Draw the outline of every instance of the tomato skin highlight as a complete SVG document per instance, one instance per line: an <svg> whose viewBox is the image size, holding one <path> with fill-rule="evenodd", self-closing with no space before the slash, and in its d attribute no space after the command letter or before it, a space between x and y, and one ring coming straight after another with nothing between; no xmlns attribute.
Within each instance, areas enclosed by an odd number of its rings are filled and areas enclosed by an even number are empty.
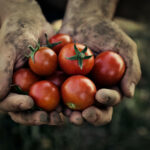
<svg viewBox="0 0 150 150"><path fill-rule="evenodd" d="M67 34L59 33L55 35L49 39L49 42L52 43L56 43L61 41L61 43L57 45L52 48L58 55L62 47L64 47L66 44L71 43L72 43L72 38Z"/></svg>
<svg viewBox="0 0 150 150"><path fill-rule="evenodd" d="M94 103L96 91L96 87L94 83L88 78L84 76L80 75L75 75L70 77L63 83L63 84L61 88L61 93L64 104L65 104L70 108L74 110L83 110L88 107L92 105Z"/></svg>
<svg viewBox="0 0 150 150"><path fill-rule="evenodd" d="M77 60L68 60L67 58L74 56L76 54L74 48L74 43L70 43L70 44L65 45L61 50L58 57L60 67L61 67L64 72L70 75L74 75L78 74L85 75L89 73L92 69L94 65L94 56L92 56L92 57L88 59L84 59L83 62L83 68L81 69L79 65ZM80 52L86 47L82 44L76 43L76 46L79 50ZM84 54L87 56L93 55L92 51L88 48L86 53Z"/></svg>
<svg viewBox="0 0 150 150"><path fill-rule="evenodd" d="M55 52L51 49L46 47L40 47L40 49L35 53L34 58L34 63L31 57L29 59L29 65L32 71L37 74L43 76L49 75L53 73L53 71L54 73L57 67L57 56Z"/></svg>
<svg viewBox="0 0 150 150"><path fill-rule="evenodd" d="M67 77L67 75L62 71L57 71L59 70L56 71L51 75L47 77L46 76L46 80L50 81L58 87L61 87L62 83L64 82Z"/></svg>
<svg viewBox="0 0 150 150"><path fill-rule="evenodd" d="M52 82L44 80L42 81L36 82L36 83L32 85L30 89L29 94L33 99L36 105L45 110L48 111L54 110L58 105L60 100L60 94L58 89L56 85L55 86Z"/></svg>
<svg viewBox="0 0 150 150"><path fill-rule="evenodd" d="M125 70L125 63L123 59L120 55L115 52L111 51L106 51L101 53L96 57L95 62L95 64L92 71L92 75L94 80L101 86L112 86L116 84L120 81L124 74Z"/></svg>
<svg viewBox="0 0 150 150"><path fill-rule="evenodd" d="M22 90L26 92L28 92L30 88L33 84L39 80L39 77L30 70L31 69L26 68L22 68L20 69L15 72L14 71L13 78L13 84L14 84L20 87L21 89Z"/></svg>

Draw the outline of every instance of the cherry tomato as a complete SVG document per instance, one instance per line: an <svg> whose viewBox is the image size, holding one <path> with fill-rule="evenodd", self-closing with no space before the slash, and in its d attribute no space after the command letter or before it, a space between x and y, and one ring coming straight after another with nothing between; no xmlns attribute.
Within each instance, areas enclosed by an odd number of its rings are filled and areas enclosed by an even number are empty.
<svg viewBox="0 0 150 150"><path fill-rule="evenodd" d="M29 94L34 100L36 105L45 110L48 111L54 110L58 105L60 100L60 94L58 89L56 85L55 86L52 82L44 80L42 81L36 82L36 83L32 85L30 89Z"/></svg>
<svg viewBox="0 0 150 150"><path fill-rule="evenodd" d="M93 79L101 86L110 86L114 85L118 83L122 77L125 71L125 63L122 57L118 54L112 51L106 51L101 53L96 57L95 62L95 64L93 69L92 72Z"/></svg>
<svg viewBox="0 0 150 150"><path fill-rule="evenodd" d="M85 75L89 73L92 69L94 65L94 57L92 51L88 48L81 44L77 44L71 43L66 45L61 49L61 50L58 57L60 66L64 72L71 75L72 74L78 74ZM83 53L81 52L84 51ZM76 49L75 47L76 45Z"/></svg>
<svg viewBox="0 0 150 150"><path fill-rule="evenodd" d="M72 38L67 34L66 34L59 33L55 35L49 39L49 41L51 44L59 42L61 42L61 43L57 45L52 48L58 55L62 47L64 47L66 44L71 43L72 43Z"/></svg>
<svg viewBox="0 0 150 150"><path fill-rule="evenodd" d="M32 71L37 74L39 75L43 75L44 76L49 75L55 72L55 71L57 67L57 56L55 52L51 49L46 47L40 47L40 49L39 50L35 52L34 57L34 62L33 60L30 56L29 61L29 65Z"/></svg>
<svg viewBox="0 0 150 150"><path fill-rule="evenodd" d="M28 92L30 88L32 85L33 84L39 80L39 77L33 73L30 69L24 68L22 68L18 70L13 74L13 83L21 88L21 90L24 90L22 91Z"/></svg>
<svg viewBox="0 0 150 150"><path fill-rule="evenodd" d="M96 87L94 83L88 78L84 76L80 75L76 75L69 77L63 84L61 88L61 92L62 98L65 104L70 108L76 110L82 110L90 106L94 103L96 91Z"/></svg>
<svg viewBox="0 0 150 150"><path fill-rule="evenodd" d="M67 77L65 73L61 71L56 70L58 71L55 72L51 75L46 78L46 80L50 81L54 84L59 87L61 87L62 83L64 82Z"/></svg>

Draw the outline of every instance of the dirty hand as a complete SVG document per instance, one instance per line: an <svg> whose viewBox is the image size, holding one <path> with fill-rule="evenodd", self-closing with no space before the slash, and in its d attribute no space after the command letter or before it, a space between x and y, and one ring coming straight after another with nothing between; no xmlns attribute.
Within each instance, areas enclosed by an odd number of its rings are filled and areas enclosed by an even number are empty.
<svg viewBox="0 0 150 150"><path fill-rule="evenodd" d="M13 70L23 66L27 59L25 56L31 53L27 46L31 45L35 46L39 38L42 43L44 40L44 35L45 31L50 37L54 34L54 32L50 24L46 20L43 15L40 8L36 2L32 0L30 2L27 0L19 0L21 1L13 0L9 0L7 1L0 1L0 8L1 6L0 13L0 43L1 47L0 52L0 111L8 112L11 117L15 122L27 125L55 124L59 124L61 120L60 116L57 112L53 112L49 114L43 111L26 111L30 109L35 105L32 98L26 95L20 95L13 93L9 93L12 78Z"/></svg>
<svg viewBox="0 0 150 150"><path fill-rule="evenodd" d="M66 33L73 37L74 42L78 42L86 45L93 50L94 54L96 55L103 51L112 50L116 52L123 57L126 64L126 71L118 87L112 87L112 89L108 89L104 88L98 90L96 94L96 101L106 106L103 108L99 108L95 106L92 106L84 110L82 113L78 112L74 112L70 113L70 119L72 123L78 124L82 124L83 118L92 124L97 125L102 125L107 123L111 121L112 117L113 110L113 106L117 104L122 100L122 96L131 97L134 95L135 87L137 83L138 83L140 79L141 73L140 65L137 53L137 47L133 40L130 39L111 19L111 15L106 17L97 11L93 15L91 10L88 14L88 9L85 8L89 6L86 2L83 12L79 11L80 8L80 4L75 3L71 5L74 1L70 1L70 8L69 5L61 28L60 33ZM88 1L91 2L91 8L94 2ZM82 0L81 4L85 2ZM75 9L78 7L79 9ZM102 2L104 1L99 1ZM71 8L72 5L72 10Z"/></svg>

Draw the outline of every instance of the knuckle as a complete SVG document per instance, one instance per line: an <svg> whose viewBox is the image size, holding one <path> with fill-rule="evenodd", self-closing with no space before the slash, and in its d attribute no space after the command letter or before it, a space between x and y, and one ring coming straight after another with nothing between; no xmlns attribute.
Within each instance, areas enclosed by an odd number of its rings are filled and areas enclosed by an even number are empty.
<svg viewBox="0 0 150 150"><path fill-rule="evenodd" d="M112 115L110 115L107 120L106 123L110 123L112 120Z"/></svg>
<svg viewBox="0 0 150 150"><path fill-rule="evenodd" d="M139 66L136 71L136 84L140 81L142 74L142 72L140 66Z"/></svg>
<svg viewBox="0 0 150 150"><path fill-rule="evenodd" d="M26 96L25 99L24 104L23 102L21 106L20 104L20 108L24 110L29 109L31 109L33 107L34 103L32 99L28 96Z"/></svg>

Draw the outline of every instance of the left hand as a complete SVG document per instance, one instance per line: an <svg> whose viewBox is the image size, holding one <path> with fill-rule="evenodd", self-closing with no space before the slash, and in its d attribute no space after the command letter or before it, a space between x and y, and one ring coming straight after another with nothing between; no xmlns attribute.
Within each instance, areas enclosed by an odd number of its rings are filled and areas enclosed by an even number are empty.
<svg viewBox="0 0 150 150"><path fill-rule="evenodd" d="M132 97L134 94L135 87L139 80L140 80L141 72L139 60L137 54L137 48L135 43L112 21L103 17L98 16L88 16L87 18L83 18L78 16L77 18L73 18L64 22L61 28L60 33L66 33L73 37L74 41L77 42L81 43L86 45L93 50L94 54L96 55L103 51L112 50L116 51L118 53L123 57L126 64L126 71L123 78L120 83L119 87L111 87L113 88L111 89L99 89L96 94L96 100L101 104L105 104L103 105L108 106L103 109L99 109L99 108L95 106L92 106L86 109L82 112L82 114L79 112L73 112L70 117L70 121L76 124L81 124L81 120L85 119L92 124L97 125L102 125L107 123L111 121L112 117L113 109L112 105L113 106L117 105L121 100L123 96ZM121 86L120 90L119 89Z"/></svg>
<svg viewBox="0 0 150 150"><path fill-rule="evenodd" d="M9 93L10 87L11 87L13 71L21 67L25 64L27 60L26 56L30 53L28 46L31 45L35 46L39 38L43 45L45 40L44 34L47 33L49 37L53 36L55 33L52 28L51 24L48 23L43 15L41 10L36 1L32 0L28 1L29 0L12 0L11 2L9 1L0 1L0 43L1 47L0 52L0 111L8 113L12 119L14 121L21 124L28 125L43 125L41 124L57 125L62 124L62 118L63 118L62 114L55 111L48 113L44 111L37 111L35 110L29 111L34 105L34 101L30 96L13 93Z"/></svg>

